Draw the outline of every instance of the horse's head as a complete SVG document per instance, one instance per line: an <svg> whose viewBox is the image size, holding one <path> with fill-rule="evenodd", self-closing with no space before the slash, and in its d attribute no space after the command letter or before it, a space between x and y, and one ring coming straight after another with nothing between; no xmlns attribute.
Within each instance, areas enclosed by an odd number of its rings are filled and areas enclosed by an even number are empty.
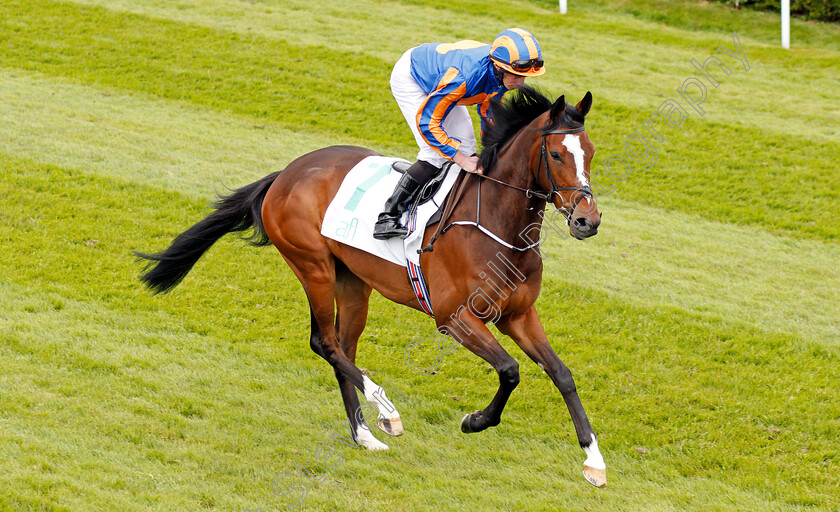
<svg viewBox="0 0 840 512"><path fill-rule="evenodd" d="M589 183L590 173L590 165L595 149L584 128L584 119L592 104L592 94L588 92L576 106L567 105L564 96L559 97L546 115L541 130L539 156L534 159L539 162L535 169L537 181L543 189L550 192L549 199L567 218L571 235L579 239L584 239L597 234L601 216Z"/></svg>

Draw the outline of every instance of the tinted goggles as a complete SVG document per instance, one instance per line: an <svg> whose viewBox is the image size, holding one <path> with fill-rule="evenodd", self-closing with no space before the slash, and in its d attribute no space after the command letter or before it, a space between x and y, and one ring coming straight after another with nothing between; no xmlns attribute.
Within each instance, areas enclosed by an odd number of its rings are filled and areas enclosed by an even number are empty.
<svg viewBox="0 0 840 512"><path fill-rule="evenodd" d="M544 61L542 57L538 57L533 59L522 59L514 60L509 64L514 71L520 72L524 72L528 71L532 69L536 70L541 69L544 65Z"/></svg>

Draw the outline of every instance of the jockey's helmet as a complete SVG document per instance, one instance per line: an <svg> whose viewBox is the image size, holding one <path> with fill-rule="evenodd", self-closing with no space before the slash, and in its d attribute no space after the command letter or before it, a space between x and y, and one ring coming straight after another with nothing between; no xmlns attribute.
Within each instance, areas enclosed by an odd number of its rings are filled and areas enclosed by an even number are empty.
<svg viewBox="0 0 840 512"><path fill-rule="evenodd" d="M545 71L540 45L534 36L526 30L518 28L512 28L503 31L496 37L491 46L490 56L492 61L505 71L516 75L533 77L543 75Z"/></svg>

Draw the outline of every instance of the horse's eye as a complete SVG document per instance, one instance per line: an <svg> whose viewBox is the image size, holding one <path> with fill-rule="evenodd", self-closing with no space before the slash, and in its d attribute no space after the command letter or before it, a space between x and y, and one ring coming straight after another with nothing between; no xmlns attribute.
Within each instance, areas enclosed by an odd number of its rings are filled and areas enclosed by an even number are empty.
<svg viewBox="0 0 840 512"><path fill-rule="evenodd" d="M562 160L562 156L559 152L555 151L550 151L550 153L551 157L557 160Z"/></svg>

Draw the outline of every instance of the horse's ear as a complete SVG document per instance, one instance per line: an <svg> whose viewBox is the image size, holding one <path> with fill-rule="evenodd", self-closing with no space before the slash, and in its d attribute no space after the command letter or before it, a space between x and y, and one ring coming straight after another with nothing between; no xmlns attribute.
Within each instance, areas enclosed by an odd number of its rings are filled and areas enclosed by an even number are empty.
<svg viewBox="0 0 840 512"><path fill-rule="evenodd" d="M583 99L576 105L576 109L585 117L590 110L592 103L592 94L588 91L585 95Z"/></svg>
<svg viewBox="0 0 840 512"><path fill-rule="evenodd" d="M565 111L565 96L561 95L555 102L552 106L549 114L552 121L556 119L559 115Z"/></svg>

